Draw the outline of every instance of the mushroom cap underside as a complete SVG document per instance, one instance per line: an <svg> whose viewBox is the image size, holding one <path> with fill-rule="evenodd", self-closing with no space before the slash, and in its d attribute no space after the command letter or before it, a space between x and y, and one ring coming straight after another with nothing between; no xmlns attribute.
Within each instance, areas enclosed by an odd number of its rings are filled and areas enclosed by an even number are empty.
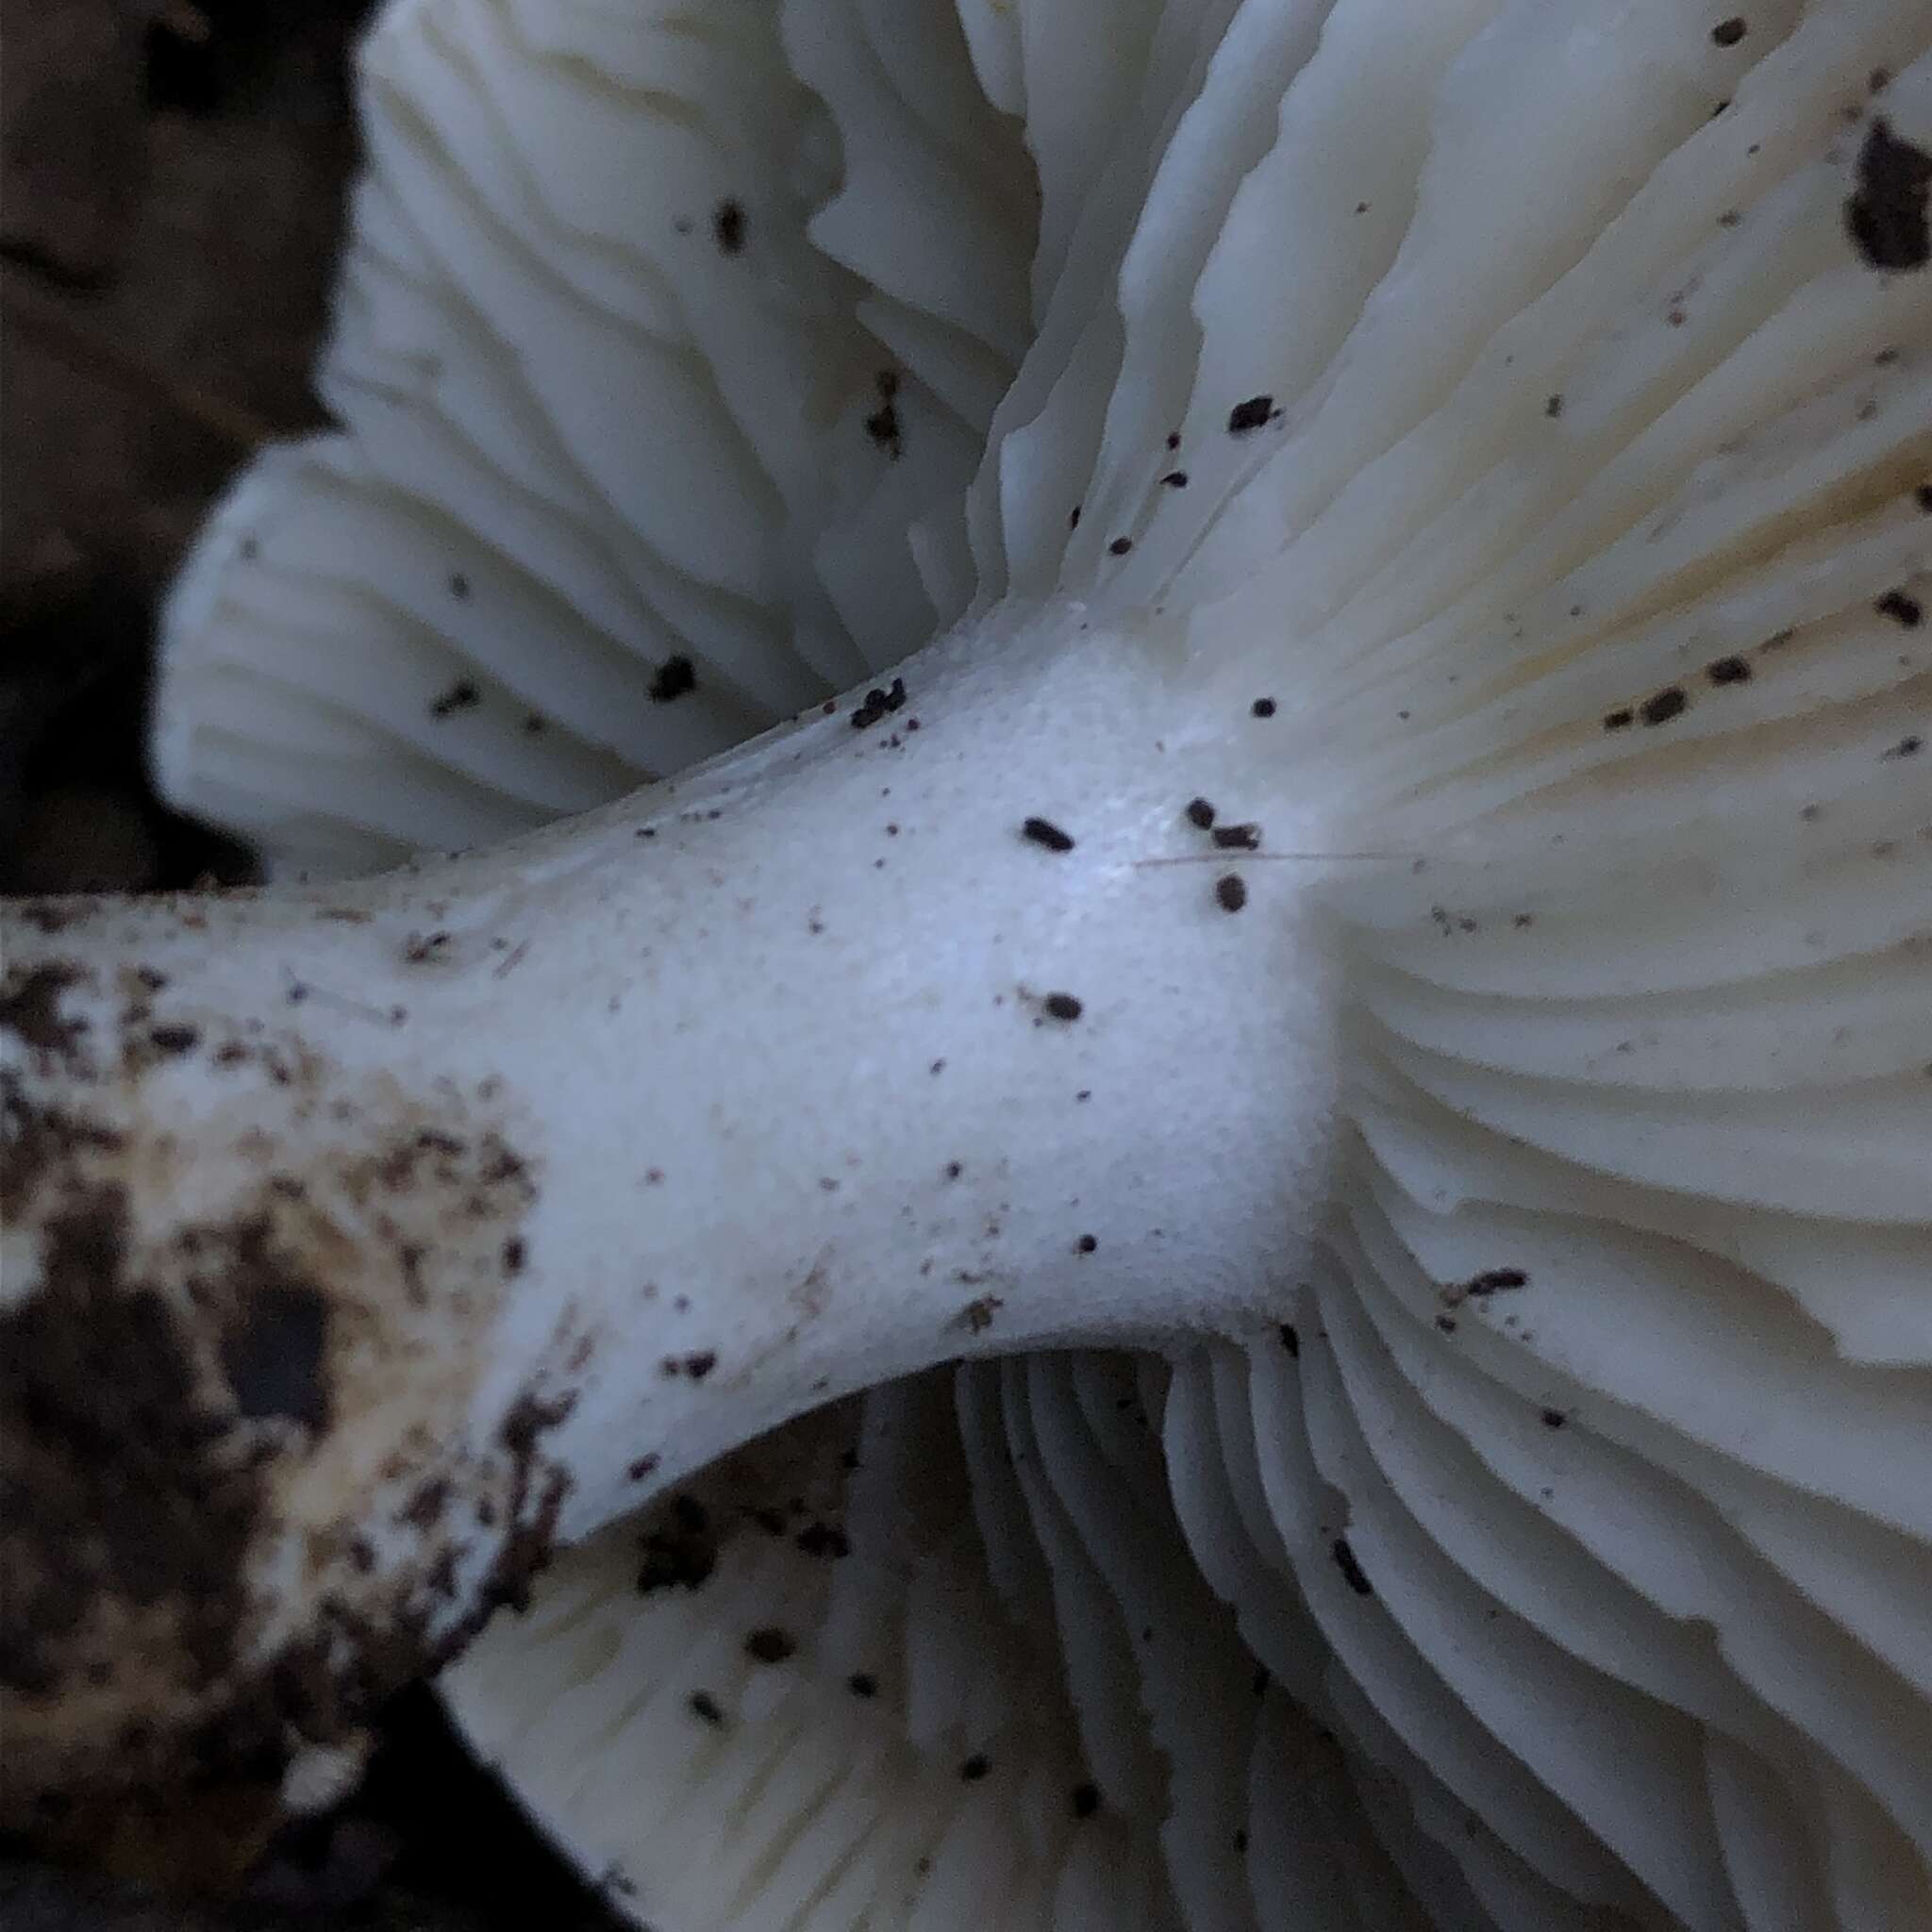
<svg viewBox="0 0 1932 1932"><path fill-rule="evenodd" d="M1833 1927L1932 1920L1932 687L1924 614L1932 552L1932 16L1920 5L1768 6L1722 23L1674 8L1077 6L593 8L412 0L387 12L362 62L370 155L322 385L343 428L260 459L211 525L172 605L156 759L176 801L256 835L281 866L366 870L421 846L480 843L620 793L866 676L961 615L1071 596L1122 622L1153 612L1209 728L1263 740L1288 820L1309 796L1374 859L1313 880L1349 998L1345 1144L1317 1269L1280 1289L1279 1322L1135 1364L1078 1352L945 1371L797 1432L798 1458L915 1410L952 1500L920 1561L863 1587L930 1469L816 1473L853 1552L828 1562L740 1512L705 1591L637 1592L638 1529L568 1557L526 1623L500 1622L448 1684L462 1721L562 1842L658 1926L953 1924L1002 1872L1040 1924ZM597 1775L607 1749L641 1791L718 1789L719 1890L688 1849L700 1814ZM741 1650L764 1628L797 1640L772 1664ZM1285 868L1254 866L1255 918Z"/></svg>

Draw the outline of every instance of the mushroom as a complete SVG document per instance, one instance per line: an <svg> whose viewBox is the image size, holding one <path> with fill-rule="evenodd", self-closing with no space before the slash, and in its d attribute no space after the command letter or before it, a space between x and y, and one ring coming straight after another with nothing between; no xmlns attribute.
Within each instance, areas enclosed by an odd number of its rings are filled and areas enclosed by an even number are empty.
<svg viewBox="0 0 1932 1932"><path fill-rule="evenodd" d="M668 1930L771 1924L1847 1927L1932 1921L1932 689L1923 612L1932 547L1932 22L1917 5L1781 7L1711 23L1673 8L1122 9L1109 21L998 8L704 6L676 19L425 0L391 8L362 58L370 157L323 387L344 426L244 475L175 592L155 755L175 798L259 836L283 881L255 893L10 907L5 962L5 1801L327 1745L399 1681L437 1666L470 1735L622 1909Z"/></svg>

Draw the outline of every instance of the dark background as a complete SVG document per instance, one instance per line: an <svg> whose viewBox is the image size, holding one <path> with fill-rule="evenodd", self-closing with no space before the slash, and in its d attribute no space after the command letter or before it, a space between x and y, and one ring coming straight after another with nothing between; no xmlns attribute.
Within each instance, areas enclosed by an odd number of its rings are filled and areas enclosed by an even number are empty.
<svg viewBox="0 0 1932 1932"><path fill-rule="evenodd" d="M0 0L0 892L150 889L249 880L253 859L245 847L164 811L144 783L142 739L155 607L192 531L227 475L260 441L310 429L325 420L308 386L357 152L347 60L368 0ZM286 1830L237 1870L177 1837L164 1875L175 1890L218 1896L189 1903L34 1861L30 1848L0 1842L0 1922L11 1932L219 1932L288 1924L311 1932L584 1932L619 1924L549 1855L497 1788L471 1765L422 1690L389 1711L367 1781L337 1816Z"/></svg>

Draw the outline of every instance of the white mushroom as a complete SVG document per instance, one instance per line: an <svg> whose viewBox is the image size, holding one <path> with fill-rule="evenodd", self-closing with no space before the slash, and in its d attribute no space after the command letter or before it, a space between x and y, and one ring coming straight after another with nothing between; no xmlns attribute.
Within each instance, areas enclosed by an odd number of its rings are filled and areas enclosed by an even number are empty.
<svg viewBox="0 0 1932 1932"><path fill-rule="evenodd" d="M648 18L603 6L404 0L363 56L370 156L324 389L345 426L245 475L176 591L157 742L172 794L256 834L284 872L366 871L424 848L516 841L357 882L170 902L45 902L7 920L7 1385L6 1799L135 1774L185 1737L218 1757L328 1738L399 1679L456 1653L560 1543L582 1543L444 1679L472 1737L619 1905L655 1926L1903 1926L1932 1921L1932 685L1922 612L1932 549L1932 8L1892 0L1692 17L1678 6L986 7L708 4ZM714 750L709 764L550 832L532 828Z"/></svg>

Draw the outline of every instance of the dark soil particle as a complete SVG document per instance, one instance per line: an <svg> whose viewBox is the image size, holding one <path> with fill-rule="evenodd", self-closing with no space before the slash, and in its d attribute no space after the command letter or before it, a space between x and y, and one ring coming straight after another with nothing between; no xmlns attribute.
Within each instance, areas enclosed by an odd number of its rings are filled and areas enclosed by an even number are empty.
<svg viewBox="0 0 1932 1932"><path fill-rule="evenodd" d="M1217 815L1215 807L1204 798L1197 796L1188 803L1184 814L1189 823L1200 829L1212 829Z"/></svg>
<svg viewBox="0 0 1932 1932"><path fill-rule="evenodd" d="M1276 702L1274 698L1265 696L1255 699L1250 708L1252 716L1257 719L1268 719L1275 716L1277 708Z"/></svg>
<svg viewBox="0 0 1932 1932"><path fill-rule="evenodd" d="M1273 397L1269 394L1259 394L1244 400L1231 408L1227 421L1227 430L1232 435L1241 435L1260 427L1268 422L1274 406Z"/></svg>
<svg viewBox="0 0 1932 1932"><path fill-rule="evenodd" d="M1916 487L1913 492L1913 496L1916 507L1922 513L1932 514L1932 483Z"/></svg>
<svg viewBox="0 0 1932 1932"><path fill-rule="evenodd" d="M869 1699L876 1695L879 1688L877 1678L870 1673L858 1672L848 1677L847 1686L853 1695L862 1698Z"/></svg>
<svg viewBox="0 0 1932 1932"><path fill-rule="evenodd" d="M1932 226L1928 226L1928 194L1932 194L1932 156L1893 135L1887 118L1874 117L1857 161L1857 187L1845 205L1846 228L1860 259L1874 270L1895 272L1923 269L1932 258Z"/></svg>
<svg viewBox="0 0 1932 1932"><path fill-rule="evenodd" d="M1639 708L1639 715L1643 725L1654 727L1674 720L1687 708L1688 699L1680 688L1669 687L1644 701Z"/></svg>
<svg viewBox="0 0 1932 1932"><path fill-rule="evenodd" d="M182 1024L167 1024L152 1027L147 1035L149 1043L157 1052L168 1056L180 1056L192 1051L200 1038L199 1029L192 1025Z"/></svg>
<svg viewBox="0 0 1932 1932"><path fill-rule="evenodd" d="M1177 469L1165 474L1158 479L1164 487L1179 490L1187 488L1190 480L1188 473Z"/></svg>
<svg viewBox="0 0 1932 1932"><path fill-rule="evenodd" d="M1710 33L1711 42L1720 48L1730 48L1741 42L1747 30L1745 21L1740 16L1731 16L1714 25Z"/></svg>
<svg viewBox="0 0 1932 1932"><path fill-rule="evenodd" d="M1279 1325L1279 1338L1284 1348L1291 1357L1298 1357L1300 1353L1300 1342L1298 1331L1293 1324L1284 1323Z"/></svg>
<svg viewBox="0 0 1932 1932"><path fill-rule="evenodd" d="M681 654L673 656L657 667L647 688L647 694L653 703L668 703L696 691L697 681L694 663L690 657Z"/></svg>
<svg viewBox="0 0 1932 1932"><path fill-rule="evenodd" d="M714 240L721 252L728 256L737 256L745 245L746 214L741 203L733 196L721 202L713 212L712 223Z"/></svg>
<svg viewBox="0 0 1932 1932"><path fill-rule="evenodd" d="M1213 827L1212 841L1220 849L1252 851L1257 849L1260 842L1260 826L1257 824L1249 822Z"/></svg>
<svg viewBox="0 0 1932 1932"><path fill-rule="evenodd" d="M1749 682L1753 675L1752 668L1745 658L1734 655L1719 658L1706 667L1706 675L1713 685L1722 686Z"/></svg>
<svg viewBox="0 0 1932 1932"><path fill-rule="evenodd" d="M869 728L902 708L908 700L903 678L895 677L889 688L872 688L850 714L851 724L858 729Z"/></svg>
<svg viewBox="0 0 1932 1932"><path fill-rule="evenodd" d="M1543 1407L1541 1412L1541 1419L1544 1425L1553 1429L1563 1428L1568 1419L1562 1410L1553 1407Z"/></svg>
<svg viewBox="0 0 1932 1932"><path fill-rule="evenodd" d="M635 1586L641 1595L661 1589L676 1586L694 1591L708 1581L715 1569L718 1552L717 1538L708 1510L693 1498L679 1494L656 1519L641 1539L641 1562Z"/></svg>
<svg viewBox="0 0 1932 1932"><path fill-rule="evenodd" d="M1108 554L1115 557L1124 557L1134 548L1133 540L1126 536L1120 536L1110 541L1108 546Z"/></svg>
<svg viewBox="0 0 1932 1932"><path fill-rule="evenodd" d="M62 1060L70 1073L85 1072L79 1042L88 1029L86 1021L62 1018L60 997L83 978L80 969L69 963L57 961L27 968L10 967L0 981L0 1032L11 1032L42 1061Z"/></svg>
<svg viewBox="0 0 1932 1932"><path fill-rule="evenodd" d="M250 1419L282 1417L318 1432L327 1427L330 1407L324 1369L328 1337L328 1303L315 1285L295 1275L274 1253L265 1224L257 1224L238 1238L236 1263L245 1271L254 1290L221 1341L222 1367L240 1414Z"/></svg>
<svg viewBox="0 0 1932 1932"><path fill-rule="evenodd" d="M1070 1797L1070 1806L1074 1818L1083 1820L1092 1817L1099 1810L1101 1799L1097 1785L1091 1782L1083 1782L1074 1788Z"/></svg>
<svg viewBox="0 0 1932 1932"><path fill-rule="evenodd" d="M469 598L471 588L467 575L460 572L454 572L448 577L448 587L452 596L460 601Z"/></svg>
<svg viewBox="0 0 1932 1932"><path fill-rule="evenodd" d="M1563 396L1559 393L1552 393L1546 399L1543 414L1548 418L1555 419L1561 417L1563 408Z"/></svg>
<svg viewBox="0 0 1932 1932"><path fill-rule="evenodd" d="M430 716L439 720L445 719L460 711L476 707L481 701L480 692L474 682L465 679L457 681L431 702L429 708Z"/></svg>
<svg viewBox="0 0 1932 1932"><path fill-rule="evenodd" d="M700 1690L692 1692L689 1700L689 1707L693 1714L704 1722L716 1725L724 1724L724 1713L715 1697L707 1690Z"/></svg>
<svg viewBox="0 0 1932 1932"><path fill-rule="evenodd" d="M1042 1010L1048 1017L1062 1023L1073 1023L1080 1018L1084 1010L1083 1003L1077 996L1062 991L1056 991L1046 995L1042 1001Z"/></svg>
<svg viewBox="0 0 1932 1932"><path fill-rule="evenodd" d="M127 1211L119 1189L75 1189L66 1210L47 1223L43 1254L47 1288L0 1323L0 1411L7 1436L0 1458L0 1519L42 1558L36 1570L10 1579L0 1685L30 1698L60 1684L65 1643L91 1622L95 1605L175 1606L181 1657L163 1664L193 1687L208 1685L223 1672L244 1612L241 1577L259 1503L257 1475L212 1454L229 1422L208 1406L175 1314L158 1292L126 1285Z"/></svg>
<svg viewBox="0 0 1932 1932"><path fill-rule="evenodd" d="M1901 589L1894 588L1875 600L1874 608L1878 614L1895 622L1905 628L1917 628L1923 621L1924 612L1920 601Z"/></svg>
<svg viewBox="0 0 1932 1932"><path fill-rule="evenodd" d="M1082 1235L1075 1244L1077 1252L1083 1255L1096 1253L1098 1245L1097 1238L1091 1234Z"/></svg>
<svg viewBox="0 0 1932 1932"><path fill-rule="evenodd" d="M1917 756L1923 748L1924 741L1919 735L1907 735L1881 755L1885 759L1895 760L1907 758Z"/></svg>
<svg viewBox="0 0 1932 1932"><path fill-rule="evenodd" d="M1331 1544L1331 1554L1349 1588L1357 1595L1366 1596L1373 1594L1373 1586L1345 1537L1337 1537Z"/></svg>
<svg viewBox="0 0 1932 1932"><path fill-rule="evenodd" d="M788 1632L775 1626L765 1626L749 1633L743 1642L744 1653L755 1661L766 1665L774 1665L784 1662L794 1655L797 1647L794 1640Z"/></svg>
<svg viewBox="0 0 1932 1932"><path fill-rule="evenodd" d="M823 1523L813 1523L798 1533L794 1540L796 1547L803 1553L815 1558L836 1560L848 1557L852 1548L846 1533L835 1525Z"/></svg>
<svg viewBox="0 0 1932 1932"><path fill-rule="evenodd" d="M1520 1290L1527 1286L1529 1278L1524 1271L1515 1268L1500 1268L1481 1272L1461 1285L1462 1294L1479 1298L1500 1291Z"/></svg>
<svg viewBox="0 0 1932 1932"><path fill-rule="evenodd" d="M1621 708L1605 714L1602 722L1604 730L1609 732L1626 729L1635 723L1635 711L1629 708Z"/></svg>
<svg viewBox="0 0 1932 1932"><path fill-rule="evenodd" d="M1055 853L1064 853L1075 849L1075 840L1059 826L1041 817L1032 816L1024 820L1021 828L1023 838Z"/></svg>
<svg viewBox="0 0 1932 1932"><path fill-rule="evenodd" d="M1218 879L1215 886L1215 898L1222 909L1229 913L1240 912L1247 904L1248 891L1245 881L1236 874L1228 874Z"/></svg>
<svg viewBox="0 0 1932 1932"><path fill-rule="evenodd" d="M976 1782L987 1776L991 1768L989 1758L983 1754L973 1754L963 1760L959 1768L959 1777L964 1782Z"/></svg>

